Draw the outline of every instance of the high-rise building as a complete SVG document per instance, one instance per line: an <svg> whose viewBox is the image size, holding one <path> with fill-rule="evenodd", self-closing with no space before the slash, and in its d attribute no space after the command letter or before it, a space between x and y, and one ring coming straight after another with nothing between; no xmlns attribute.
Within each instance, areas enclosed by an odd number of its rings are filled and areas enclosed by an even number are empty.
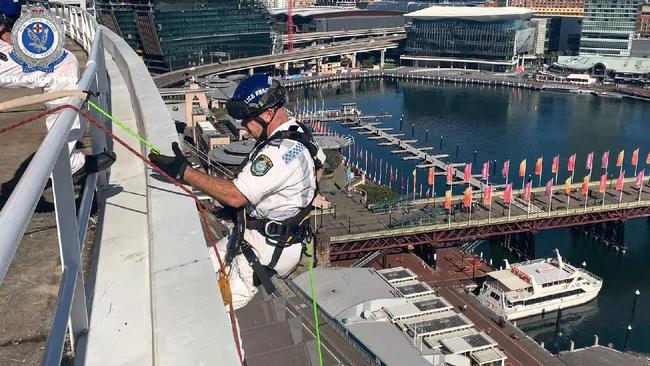
<svg viewBox="0 0 650 366"><path fill-rule="evenodd" d="M641 38L650 38L650 5L643 5L638 19L637 26L637 31Z"/></svg>
<svg viewBox="0 0 650 366"><path fill-rule="evenodd" d="M582 27L580 50L580 54L589 55L597 54L599 55L630 56L631 42L634 36L636 21L640 8L640 0L586 0L585 7L585 12Z"/></svg>
<svg viewBox="0 0 650 366"><path fill-rule="evenodd" d="M583 16L585 0L510 0L508 4L509 6L529 8L535 10L537 16Z"/></svg>
<svg viewBox="0 0 650 366"><path fill-rule="evenodd" d="M123 1L103 0L96 0L96 12L98 21L123 37L143 58L150 71L155 74L177 69L229 59L267 54L271 53L271 28L267 9L260 1L254 0L127 0Z"/></svg>

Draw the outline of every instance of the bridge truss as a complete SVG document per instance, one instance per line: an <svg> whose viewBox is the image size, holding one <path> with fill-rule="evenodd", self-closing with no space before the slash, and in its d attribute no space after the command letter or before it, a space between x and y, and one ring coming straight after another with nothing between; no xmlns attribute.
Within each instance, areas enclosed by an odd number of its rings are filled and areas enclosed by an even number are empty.
<svg viewBox="0 0 650 366"><path fill-rule="evenodd" d="M578 213L570 215L490 224L428 231L381 237L362 238L346 241L330 243L330 259L335 260L342 260L357 257L367 252L387 249L406 248L412 246L432 244L443 247L446 243L471 239L481 239L504 235L530 232L535 233L542 230L571 227L586 226L605 222L624 221L628 219L650 217L650 206L637 206L605 211Z"/></svg>

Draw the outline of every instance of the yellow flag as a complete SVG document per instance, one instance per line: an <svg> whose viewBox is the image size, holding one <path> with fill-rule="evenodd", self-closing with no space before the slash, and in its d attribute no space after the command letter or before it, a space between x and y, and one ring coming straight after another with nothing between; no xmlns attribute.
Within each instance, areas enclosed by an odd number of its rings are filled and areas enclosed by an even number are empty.
<svg viewBox="0 0 650 366"><path fill-rule="evenodd" d="M572 181L571 177L570 177L566 179L565 184L565 192L568 196L569 195L571 191L571 187Z"/></svg>
<svg viewBox="0 0 650 366"><path fill-rule="evenodd" d="M451 204L452 190L450 189L451 190L447 190L445 194L444 208L449 209L451 208Z"/></svg>

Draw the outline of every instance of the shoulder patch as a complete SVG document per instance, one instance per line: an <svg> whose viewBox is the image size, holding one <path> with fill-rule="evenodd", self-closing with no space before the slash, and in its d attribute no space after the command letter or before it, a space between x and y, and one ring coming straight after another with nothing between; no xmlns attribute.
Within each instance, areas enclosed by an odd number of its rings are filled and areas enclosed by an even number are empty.
<svg viewBox="0 0 650 366"><path fill-rule="evenodd" d="M266 174L271 168L273 164L270 158L263 154L261 154L252 162L251 167L251 173L255 176L262 176Z"/></svg>
<svg viewBox="0 0 650 366"><path fill-rule="evenodd" d="M305 146L301 143L296 143L291 149L284 154L283 154L282 158L286 164L288 164L296 158L305 148Z"/></svg>

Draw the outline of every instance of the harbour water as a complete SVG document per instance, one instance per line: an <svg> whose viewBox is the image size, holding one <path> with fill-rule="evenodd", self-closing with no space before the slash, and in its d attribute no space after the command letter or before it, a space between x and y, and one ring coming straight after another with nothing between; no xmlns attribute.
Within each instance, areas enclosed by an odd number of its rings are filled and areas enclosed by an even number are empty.
<svg viewBox="0 0 650 366"><path fill-rule="evenodd" d="M551 178L551 160L558 153L561 159L559 181L563 182L569 174L566 170L568 155L577 153L575 181L580 181L588 172L585 167L586 156L591 150L595 152L592 180L597 180L603 172L600 160L602 152L610 150L609 177L618 176L618 169L614 166L619 150L625 149L625 169L629 178L635 169L630 164L631 151L640 147L639 169L650 169L644 164L650 148L650 103L603 98L595 96L533 91L503 87L475 86L391 80L357 80L347 82L327 83L290 91L290 106L338 108L341 103L354 101L364 113L388 112L394 117L383 120L383 127L391 127L398 133L400 116L404 115L403 130L406 138L417 139L416 147L433 146L432 154L447 153L453 162L472 162L476 151L474 174L480 174L480 166L485 160L497 161L490 180L497 184L505 183L500 172L504 160L511 159L510 180L520 189L521 181L517 174L520 160L527 159L527 174L531 174L535 187L539 178L533 174L536 158L544 157L542 184ZM564 313L560 336L556 347L554 333L555 313L519 322L521 328L537 341L543 341L550 351L565 350L572 339L578 348L593 344L595 333L599 336L601 345L611 343L618 349L622 348L628 323L633 327L631 343L632 350L650 353L650 222L644 219L626 221L625 234L627 254L620 254L575 231L564 229L541 232L536 235L536 256L551 257L553 248L558 248L566 260L579 267L584 260L588 269L604 279L603 288L595 301ZM416 162L402 160L400 155L391 154L391 147L380 147L354 132L333 122L331 129L355 137L356 145L395 169L406 179L411 179ZM501 248L483 244L476 249L498 266L504 258L516 260ZM445 193L444 177L436 177L435 190L438 197ZM417 182L426 190L427 171L421 168L417 173ZM641 292L633 321L631 314L636 289ZM412 185L398 188L404 193L412 190Z"/></svg>

